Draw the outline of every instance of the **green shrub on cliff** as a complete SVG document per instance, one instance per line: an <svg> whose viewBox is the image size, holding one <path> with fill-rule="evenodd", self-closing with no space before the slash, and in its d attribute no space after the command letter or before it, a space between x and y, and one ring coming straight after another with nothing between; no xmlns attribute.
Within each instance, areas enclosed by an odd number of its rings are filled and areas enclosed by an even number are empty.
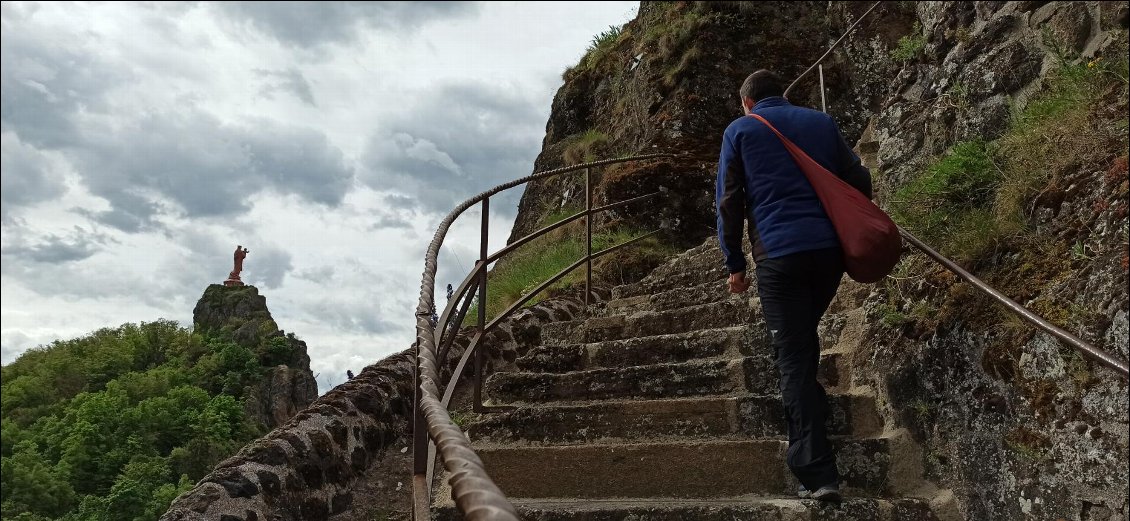
<svg viewBox="0 0 1130 521"><path fill-rule="evenodd" d="M917 60L925 48L927 40L926 36L922 31L921 25L916 21L911 32L911 33L900 38L895 49L891 51L890 55L893 60L903 63L908 63Z"/></svg>
<svg viewBox="0 0 1130 521"><path fill-rule="evenodd" d="M570 137L569 142L563 153L563 158L568 165L572 165L594 161L601 158L608 150L609 137L606 133L596 129L591 129Z"/></svg>
<svg viewBox="0 0 1130 521"><path fill-rule="evenodd" d="M537 239L515 251L491 271L488 277L487 308L487 319L494 317L542 283L585 256L583 221L578 221ZM617 263L629 267L637 262L649 265L676 252L673 247L652 236L615 253ZM647 232L628 228L619 228L611 231L594 232L592 248L593 253L628 241ZM580 266L528 302L533 304L557 292L583 287L585 279L584 267ZM603 268L602 259L594 260L594 284L618 284L617 274ZM543 220L543 226L563 219L580 210L573 210L550 216ZM472 305L463 324L473 324L477 316L477 305Z"/></svg>
<svg viewBox="0 0 1130 521"><path fill-rule="evenodd" d="M245 417L242 400L245 387L261 376L263 369L255 352L234 343L197 336L173 322L163 320L99 330L87 336L32 349L2 369L2 399L0 421L2 428L0 511L4 519L147 520L159 518L177 494L189 488L221 460L260 433Z"/></svg>
<svg viewBox="0 0 1130 521"><path fill-rule="evenodd" d="M582 67L589 68L602 61L619 40L622 33L622 26L618 26L612 25L606 30L594 36L586 51L581 63Z"/></svg>
<svg viewBox="0 0 1130 521"><path fill-rule="evenodd" d="M918 176L895 192L890 203L895 220L927 242L964 263L976 260L1005 238L1026 235L1027 208L1041 190L1052 191L1059 189L1057 179L1073 173L1078 164L1093 163L1104 150L1095 146L1096 141L1112 139L1126 140L1125 123L1121 130L1105 125L1095 112L1103 103L1103 98L1115 87L1126 88L1125 59L1115 64L1061 62L1058 69L1050 75L1044 89L1013 115L1008 130L995 141L970 140L957 143Z"/></svg>
<svg viewBox="0 0 1130 521"><path fill-rule="evenodd" d="M985 209L994 199L1001 177L998 169L993 163L991 147L983 141L973 140L956 144L951 151L927 169L924 174L897 191L892 202L894 218L930 244L947 244L952 255L967 256L980 251L992 237L991 217Z"/></svg>

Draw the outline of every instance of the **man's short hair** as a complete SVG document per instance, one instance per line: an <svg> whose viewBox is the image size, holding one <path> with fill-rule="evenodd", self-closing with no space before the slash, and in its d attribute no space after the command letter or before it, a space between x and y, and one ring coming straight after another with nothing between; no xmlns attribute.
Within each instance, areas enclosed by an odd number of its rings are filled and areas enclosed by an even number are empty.
<svg viewBox="0 0 1130 521"><path fill-rule="evenodd" d="M741 97L746 98L750 98L756 102L768 97L783 95L783 86L780 77L771 71L765 69L761 69L751 74L746 78L741 87L739 92Z"/></svg>

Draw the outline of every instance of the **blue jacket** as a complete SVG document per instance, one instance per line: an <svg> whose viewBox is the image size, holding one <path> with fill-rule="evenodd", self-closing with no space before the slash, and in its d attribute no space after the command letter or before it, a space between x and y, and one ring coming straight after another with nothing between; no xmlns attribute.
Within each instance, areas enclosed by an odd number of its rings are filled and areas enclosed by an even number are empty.
<svg viewBox="0 0 1130 521"><path fill-rule="evenodd" d="M755 261L806 251L839 246L838 238L814 190L777 136L762 123L751 116L743 116L730 124L724 133L719 162L716 195L718 233L726 264L731 274L747 269L741 242L745 219L750 219L749 234ZM792 105L781 96L761 99L752 110L767 120L817 162L868 196L872 196L870 174L846 143L833 119L825 113Z"/></svg>

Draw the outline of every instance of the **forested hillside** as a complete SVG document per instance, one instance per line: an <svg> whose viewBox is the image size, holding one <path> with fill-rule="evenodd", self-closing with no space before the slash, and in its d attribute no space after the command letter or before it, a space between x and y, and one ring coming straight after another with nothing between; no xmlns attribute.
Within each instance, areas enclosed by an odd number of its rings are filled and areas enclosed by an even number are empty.
<svg viewBox="0 0 1130 521"><path fill-rule="evenodd" d="M4 519L154 520L164 512L171 501L242 445L264 433L274 422L257 414L258 388L270 379L279 365L295 365L309 373L304 344L276 329L272 319L254 288L211 287L197 307L196 332L166 320L102 329L85 336L30 350L2 369L2 515ZM260 334L250 337L236 333L248 323ZM240 308L253 309L258 321L238 316ZM213 320L214 327L201 323L201 316Z"/></svg>

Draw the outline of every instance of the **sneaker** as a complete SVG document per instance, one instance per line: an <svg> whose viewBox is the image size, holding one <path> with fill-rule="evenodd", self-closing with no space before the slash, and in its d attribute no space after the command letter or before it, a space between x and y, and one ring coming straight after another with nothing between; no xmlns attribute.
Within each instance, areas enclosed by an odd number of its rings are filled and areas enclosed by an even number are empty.
<svg viewBox="0 0 1130 521"><path fill-rule="evenodd" d="M839 503L843 500L839 489L838 484L834 483L829 485L823 486L814 492L807 490L802 484L798 491L798 497L802 499L815 499L821 501L833 503Z"/></svg>

